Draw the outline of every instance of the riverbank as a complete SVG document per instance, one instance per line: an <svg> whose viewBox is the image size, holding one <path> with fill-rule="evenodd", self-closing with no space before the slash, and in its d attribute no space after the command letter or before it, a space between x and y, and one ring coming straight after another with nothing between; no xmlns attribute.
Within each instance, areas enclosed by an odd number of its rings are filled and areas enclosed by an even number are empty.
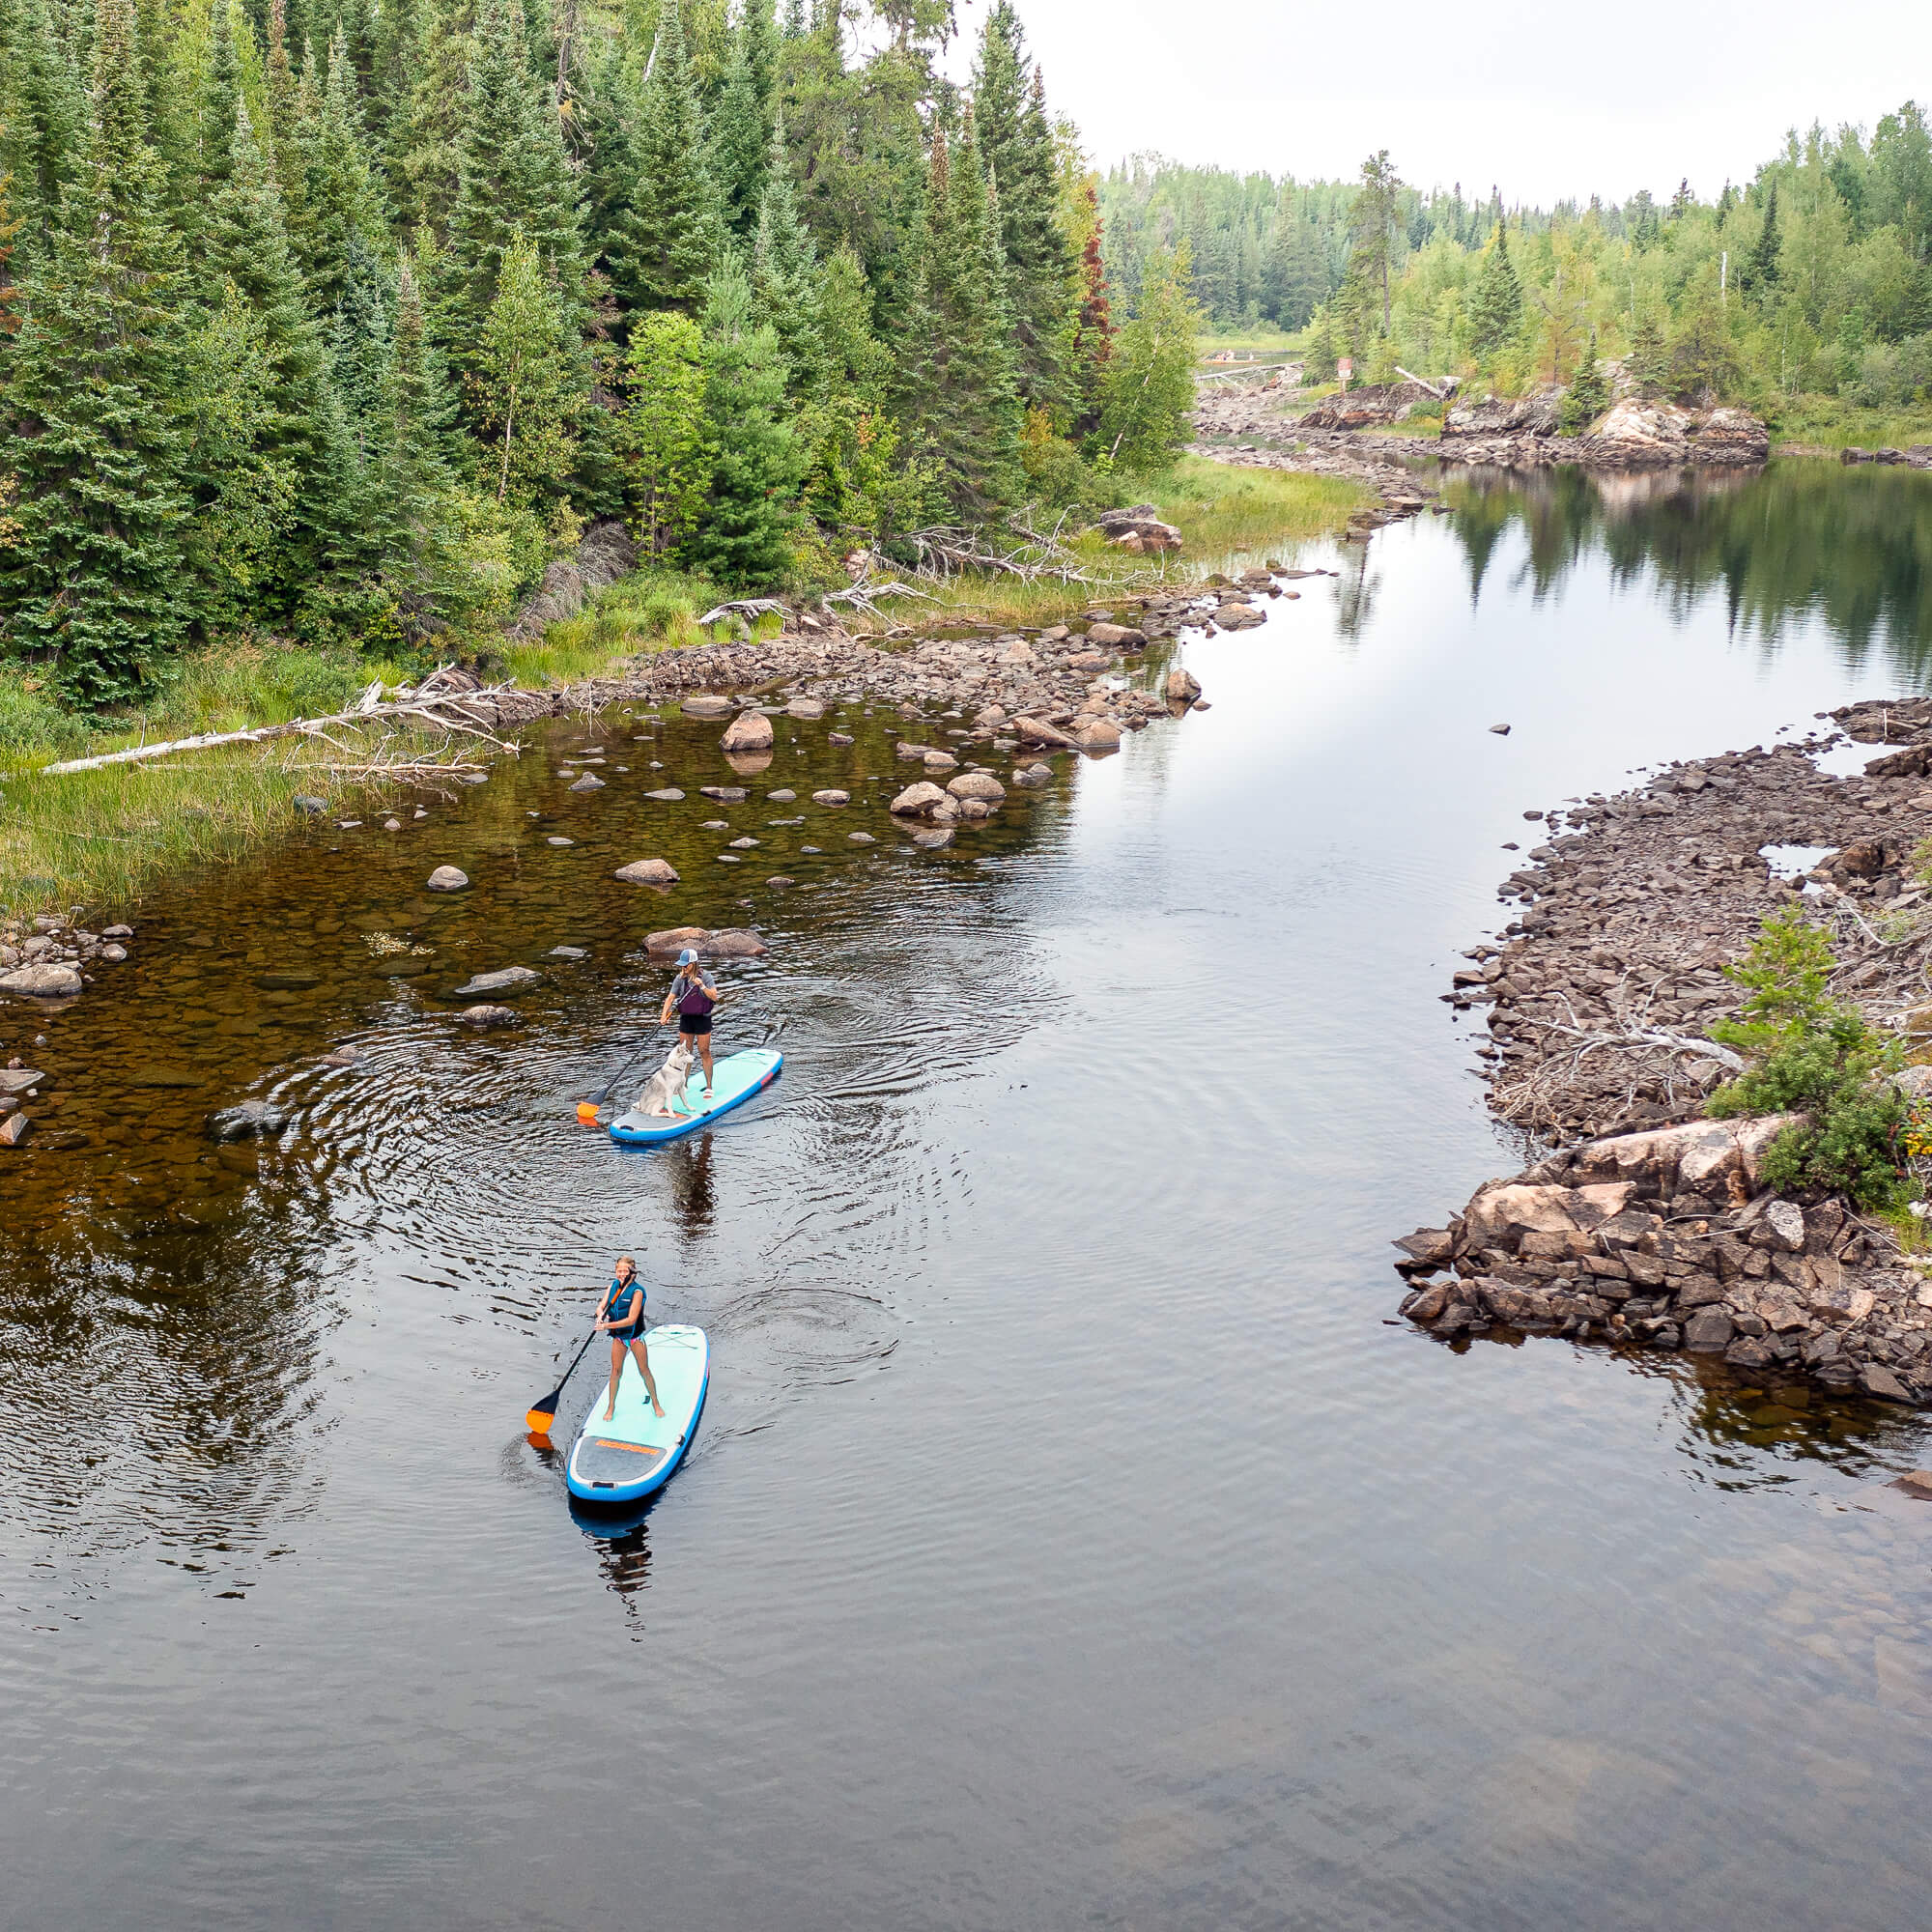
<svg viewBox="0 0 1932 1932"><path fill-rule="evenodd" d="M1916 867L1932 827L1932 699L1842 706L1804 740L1669 765L1634 789L1523 813L1542 836L1500 890L1517 913L1492 944L1472 948L1445 998L1461 1013L1486 1012L1490 1039L1477 1047L1496 1117L1559 1150L1508 1181L1488 1184L1448 1227L1407 1237L1406 1274L1455 1273L1405 1299L1408 1318L1448 1336L1508 1326L1719 1355L1740 1371L1786 1373L1890 1400L1932 1403L1932 1295L1888 1223L1818 1189L1783 1202L1763 1185L1760 1160L1785 1121L1729 1123L1703 1119L1704 1100L1740 1064L1710 1037L1717 1021L1737 1017L1739 986L1727 976L1771 914L1797 895L1833 941L1830 990L1913 1055L1932 1040L1932 899ZM1932 1079L1912 1066L1899 1083L1915 1094Z"/></svg>
<svg viewBox="0 0 1932 1932"><path fill-rule="evenodd" d="M323 795L332 810L363 816L433 804L463 777L419 767L463 756L466 740L420 729L398 741L386 705L415 688L399 666L252 644L189 664L154 712L121 730L92 731L15 681L0 696L0 912L20 921L59 914L96 924L128 914L155 881L196 866L226 863L300 821L299 797ZM1204 581L1343 530L1368 498L1349 480L1245 474L1223 464L1181 462L1146 494L1184 532L1181 552L1139 557L1093 533L1077 540L1077 576L1028 581L973 573L921 587L924 597L882 598L877 611L833 613L818 596L794 597L751 624L752 642L719 652L695 621L714 593L698 581L650 568L620 576L560 562L468 684L497 686L477 721L509 725L622 699L809 676L903 702L921 702L958 675L912 659L921 634L1013 635L1037 639L1060 623L1084 636L1095 609L1148 614L1159 638L1169 611L1197 604L1203 617L1222 601ZM50 778L36 775L52 762L195 733L235 731L339 711L367 686L382 687L368 722L336 733L350 749L306 735L270 747L231 747ZM1026 698L1076 716L1082 691L1057 684Z"/></svg>

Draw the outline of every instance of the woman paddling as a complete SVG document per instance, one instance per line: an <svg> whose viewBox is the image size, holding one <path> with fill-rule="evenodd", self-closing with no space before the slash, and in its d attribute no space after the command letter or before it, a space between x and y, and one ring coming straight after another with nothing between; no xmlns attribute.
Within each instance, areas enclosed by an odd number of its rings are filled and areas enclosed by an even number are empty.
<svg viewBox="0 0 1932 1932"><path fill-rule="evenodd" d="M674 1008L678 1015L679 1041L697 1053L703 1065L705 1097L711 1098L713 1078L712 1011L718 1002L716 983L700 967L696 952L687 948L679 954L677 973L663 1008L662 1022L669 1023Z"/></svg>
<svg viewBox="0 0 1932 1932"><path fill-rule="evenodd" d="M655 1414L661 1418L665 1413L658 1397L644 1338L645 1293L631 1256L619 1256L611 1284L603 1298L595 1326L609 1333L611 1341L611 1375L605 1421L613 1420L620 1378L627 1349L637 1359Z"/></svg>

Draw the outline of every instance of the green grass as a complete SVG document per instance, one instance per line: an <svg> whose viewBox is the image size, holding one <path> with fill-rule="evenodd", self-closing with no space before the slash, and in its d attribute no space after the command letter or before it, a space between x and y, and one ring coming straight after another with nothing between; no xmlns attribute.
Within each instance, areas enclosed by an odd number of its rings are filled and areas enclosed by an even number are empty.
<svg viewBox="0 0 1932 1932"><path fill-rule="evenodd" d="M1194 581L1293 552L1302 543L1333 536L1345 527L1350 512L1374 500L1374 493L1348 479L1226 465L1184 456L1166 473L1150 477L1115 476L1110 494L1121 502L1150 501L1183 533L1183 552L1141 558L1104 543L1096 532L1086 533L1072 545L1088 582L1064 584L1055 580L1028 583L982 577L961 578L934 586L934 601L892 600L882 606L881 627L970 619L1030 627L1051 625L1104 598Z"/></svg>
<svg viewBox="0 0 1932 1932"><path fill-rule="evenodd" d="M1889 412L1866 409L1835 397L1804 395L1779 406L1772 419L1774 453L1795 446L1837 450L1848 446L1891 447L1932 443L1932 407L1910 411Z"/></svg>
<svg viewBox="0 0 1932 1932"><path fill-rule="evenodd" d="M705 579L657 566L647 566L596 594L579 616L552 625L538 640L504 647L500 659L519 683L536 688L564 685L608 673L624 659L706 641L695 619L726 595Z"/></svg>
<svg viewBox="0 0 1932 1932"><path fill-rule="evenodd" d="M1269 358L1298 351L1298 338L1264 323L1256 330L1200 334L1196 338L1196 359L1203 362L1220 351L1253 352Z"/></svg>

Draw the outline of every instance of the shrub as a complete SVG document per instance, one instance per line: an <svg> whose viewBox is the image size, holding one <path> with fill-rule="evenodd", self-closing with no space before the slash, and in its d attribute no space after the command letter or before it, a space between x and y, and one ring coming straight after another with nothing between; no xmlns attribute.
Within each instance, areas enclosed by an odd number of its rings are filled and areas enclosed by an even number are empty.
<svg viewBox="0 0 1932 1932"><path fill-rule="evenodd" d="M1815 1185L1839 1190L1863 1207L1892 1206L1903 1192L1897 1141L1907 1116L1905 1099L1889 1081L1897 1050L1873 1037L1861 1013L1832 999L1827 987L1833 960L1829 940L1793 903L1767 920L1745 958L1727 972L1747 992L1738 1020L1719 1023L1713 1036L1746 1057L1746 1070L1712 1095L1706 1111L1716 1118L1795 1111L1809 1117L1781 1133L1764 1157L1763 1179L1782 1193Z"/></svg>

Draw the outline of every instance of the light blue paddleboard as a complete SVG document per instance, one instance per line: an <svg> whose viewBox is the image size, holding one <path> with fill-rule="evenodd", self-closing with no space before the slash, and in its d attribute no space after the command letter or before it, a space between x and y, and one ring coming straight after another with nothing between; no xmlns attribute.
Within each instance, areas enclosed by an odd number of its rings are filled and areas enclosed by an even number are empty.
<svg viewBox="0 0 1932 1932"><path fill-rule="evenodd" d="M775 1081L782 1067L782 1054L771 1049L751 1049L724 1056L714 1063L713 1091L707 1098L701 1066L695 1067L682 1093L671 1101L673 1112L667 1116L627 1112L610 1123L611 1137L624 1144L654 1145L685 1136L744 1103Z"/></svg>
<svg viewBox="0 0 1932 1932"><path fill-rule="evenodd" d="M571 1450L565 1472L569 1492L582 1500L610 1504L632 1503L655 1493L675 1472L696 1429L708 1388L708 1340L702 1328L685 1324L668 1324L646 1330L644 1341L665 1416L654 1415L636 1358L626 1350L613 1419L604 1419L609 1394L608 1371Z"/></svg>

